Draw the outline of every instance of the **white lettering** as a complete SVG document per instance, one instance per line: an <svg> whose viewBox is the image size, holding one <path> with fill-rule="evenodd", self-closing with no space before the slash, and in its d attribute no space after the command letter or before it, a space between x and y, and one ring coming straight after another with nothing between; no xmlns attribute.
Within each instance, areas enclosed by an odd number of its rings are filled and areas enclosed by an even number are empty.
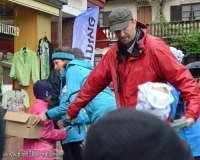
<svg viewBox="0 0 200 160"><path fill-rule="evenodd" d="M14 35L14 27L12 25L12 35Z"/></svg>
<svg viewBox="0 0 200 160"><path fill-rule="evenodd" d="M10 35L19 36L20 30L19 28L14 26L8 25L1 23L0 24L0 33L9 34Z"/></svg>
<svg viewBox="0 0 200 160"><path fill-rule="evenodd" d="M19 36L19 33L20 31L18 27L16 27L17 29L17 34L15 35Z"/></svg>
<svg viewBox="0 0 200 160"><path fill-rule="evenodd" d="M4 24L2 22L1 26L2 28L1 27L1 32L4 33Z"/></svg>
<svg viewBox="0 0 200 160"><path fill-rule="evenodd" d="M4 25L4 33L7 34L8 34L8 26L6 25Z"/></svg>
<svg viewBox="0 0 200 160"><path fill-rule="evenodd" d="M16 27L14 25L14 34L16 37Z"/></svg>
<svg viewBox="0 0 200 160"><path fill-rule="evenodd" d="M88 21L89 23L88 32L90 33L87 34L88 38L88 44L86 50L86 55L90 54L89 55L91 56L85 56L85 59L91 60L93 51L94 49L94 42L95 44L93 33L94 35L93 31L94 33L94 28L93 30L96 21L93 17L89 17Z"/></svg>

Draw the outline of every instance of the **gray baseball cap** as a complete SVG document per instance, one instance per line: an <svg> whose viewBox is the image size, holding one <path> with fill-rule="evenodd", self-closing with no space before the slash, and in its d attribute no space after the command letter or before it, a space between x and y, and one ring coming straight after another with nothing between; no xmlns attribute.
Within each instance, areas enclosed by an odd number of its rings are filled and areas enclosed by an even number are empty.
<svg viewBox="0 0 200 160"><path fill-rule="evenodd" d="M124 7L120 7L112 11L108 17L108 22L110 26L110 32L112 31L121 30L127 28L129 23L131 19L133 19L132 13L129 9L129 8Z"/></svg>

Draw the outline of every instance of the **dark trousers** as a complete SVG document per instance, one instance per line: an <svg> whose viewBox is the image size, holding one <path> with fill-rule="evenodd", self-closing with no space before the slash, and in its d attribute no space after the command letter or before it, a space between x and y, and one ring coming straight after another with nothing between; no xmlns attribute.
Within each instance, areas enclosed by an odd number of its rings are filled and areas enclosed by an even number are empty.
<svg viewBox="0 0 200 160"><path fill-rule="evenodd" d="M200 156L196 157L193 158L196 160L200 160Z"/></svg>
<svg viewBox="0 0 200 160"><path fill-rule="evenodd" d="M82 141L77 141L79 142L73 142L62 145L62 147L64 151L63 160L81 160L82 158L82 149L80 145L82 144Z"/></svg>

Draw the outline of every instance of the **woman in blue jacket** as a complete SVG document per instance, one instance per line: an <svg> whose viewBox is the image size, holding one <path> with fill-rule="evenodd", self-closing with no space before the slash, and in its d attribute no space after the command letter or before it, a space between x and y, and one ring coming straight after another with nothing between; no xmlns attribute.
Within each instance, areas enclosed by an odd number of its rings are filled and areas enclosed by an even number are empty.
<svg viewBox="0 0 200 160"><path fill-rule="evenodd" d="M195 124L194 124L189 127L179 130L177 133L180 138L188 142L193 153L194 159L196 160L200 160L200 117L199 117L196 122ZM170 84L168 85L172 86L173 90L171 90L171 92L174 98L174 102L171 105L171 119L172 123L175 119L179 119L182 117L186 107L186 103L184 102L183 101L180 96L181 96L179 91L178 91ZM182 55L181 51L176 49L172 47L170 47L171 50L174 54L180 63L181 63L182 60L184 55ZM179 114L176 113L179 112Z"/></svg>
<svg viewBox="0 0 200 160"><path fill-rule="evenodd" d="M84 55L81 49L76 48L72 50L73 55L72 53L57 52L53 53L52 58L56 70L58 70L61 75L61 80L66 80L66 93L62 96L61 100L62 100L59 106L47 111L45 114L41 114L33 123L35 125L40 122L44 122L48 119L53 119L62 116L62 120L67 124L72 125L66 118L66 111L69 105L75 98L85 81L91 72L93 68L90 63L84 60ZM107 86L103 91L98 94L92 101L88 103L85 109L90 120L92 124L94 124L107 113L110 111L117 109L116 101L114 96L111 90ZM80 121L85 124L88 121L85 114L83 109L82 109L73 125L76 125L74 130L70 131L67 139L62 143L66 143L70 142L70 139L74 139L75 134L70 134L78 130L83 131L84 135L85 130L78 125ZM60 88L63 88L62 83ZM64 99L65 96L65 101Z"/></svg>
<svg viewBox="0 0 200 160"><path fill-rule="evenodd" d="M60 72L62 81L64 78L66 81L66 89L67 89L66 93L67 101L63 103L59 106L47 111L46 113L39 116L38 117L33 123L35 125L42 121L43 122L47 120L66 115L66 110L68 106L75 98L82 86L93 69L93 68L89 62L83 60L83 51L77 48L75 49L77 53L78 54L74 54L76 59L74 59L74 55L70 53L58 52L53 53L52 58L55 68L56 69ZM106 87L103 91L98 94L93 100L89 102L85 108L85 109L90 120L92 124L94 124L107 113L110 111L117 109L116 101L114 96L112 92L109 88L110 87ZM63 88L62 84L61 83L61 88ZM74 51L72 50L72 52L76 52Z"/></svg>

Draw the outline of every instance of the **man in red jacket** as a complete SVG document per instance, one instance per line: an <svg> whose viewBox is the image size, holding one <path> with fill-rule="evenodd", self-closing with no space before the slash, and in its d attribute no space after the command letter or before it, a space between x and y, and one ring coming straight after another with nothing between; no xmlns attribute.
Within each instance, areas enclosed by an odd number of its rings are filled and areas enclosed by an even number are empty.
<svg viewBox="0 0 200 160"><path fill-rule="evenodd" d="M135 108L137 100L138 85L142 84L149 81L152 82L170 82L176 89L180 91L182 96L187 104L187 106L182 120L188 119L187 127L191 125L195 122L199 115L200 103L200 97L197 84L186 67L179 63L175 56L173 55L168 46L163 40L148 34L147 26L133 19L132 12L127 8L121 7L116 9L109 15L108 20L110 27L110 31L114 31L115 34L118 40L108 51L91 73L79 93L74 101L70 104L66 115L72 122L77 115L80 109L84 107L100 92L113 81L114 91L116 98L118 108L123 108L127 107L131 108Z"/></svg>

